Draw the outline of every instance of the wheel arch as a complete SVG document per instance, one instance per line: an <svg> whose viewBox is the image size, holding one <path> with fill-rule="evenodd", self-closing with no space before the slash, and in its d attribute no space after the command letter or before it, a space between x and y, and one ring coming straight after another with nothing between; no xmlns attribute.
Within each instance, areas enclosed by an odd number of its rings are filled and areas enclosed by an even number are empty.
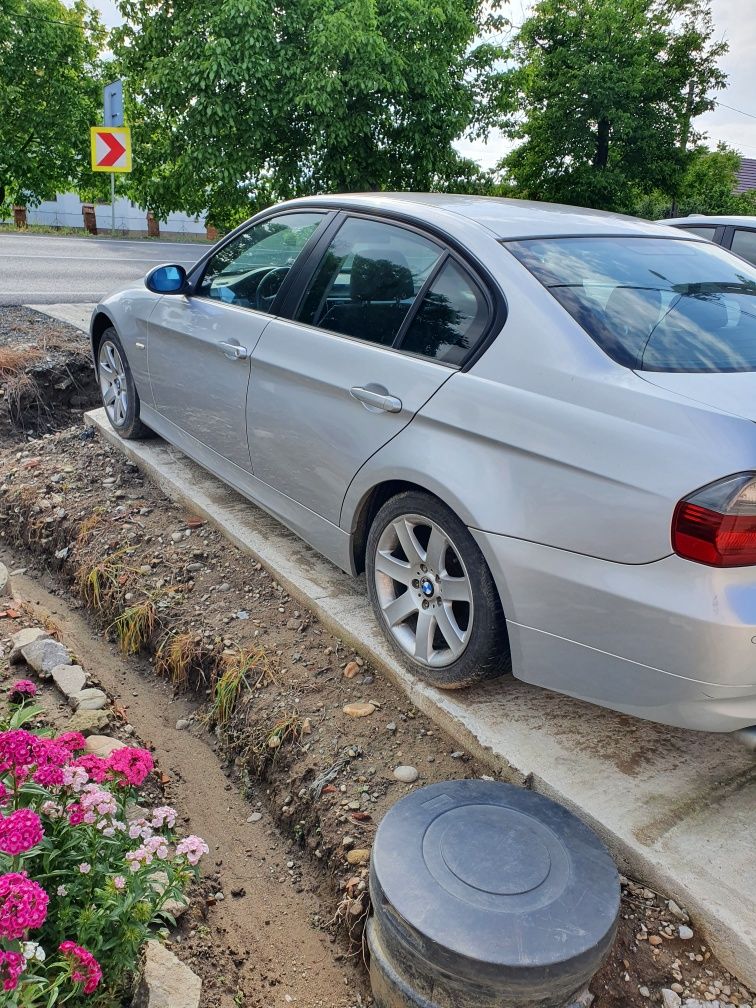
<svg viewBox="0 0 756 1008"><path fill-rule="evenodd" d="M93 316L90 327L90 338L91 350L95 368L97 371L97 356L99 345L105 331L109 328L115 326L112 320L104 311L100 310Z"/></svg>

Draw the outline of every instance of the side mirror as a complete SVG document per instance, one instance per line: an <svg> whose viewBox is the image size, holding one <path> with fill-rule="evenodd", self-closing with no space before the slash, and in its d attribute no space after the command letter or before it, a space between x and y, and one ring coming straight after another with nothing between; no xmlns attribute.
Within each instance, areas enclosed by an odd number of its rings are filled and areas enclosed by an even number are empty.
<svg viewBox="0 0 756 1008"><path fill-rule="evenodd" d="M189 288L186 270L180 265L161 265L151 270L145 277L145 286L152 292L158 294L185 294Z"/></svg>

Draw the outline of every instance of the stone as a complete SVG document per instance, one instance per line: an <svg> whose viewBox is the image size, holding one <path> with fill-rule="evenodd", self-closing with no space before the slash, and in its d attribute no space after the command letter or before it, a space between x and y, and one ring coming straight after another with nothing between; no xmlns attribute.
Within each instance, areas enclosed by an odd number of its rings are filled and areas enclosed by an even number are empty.
<svg viewBox="0 0 756 1008"><path fill-rule="evenodd" d="M247 819L247 823L252 823L259 822L263 817L262 813L258 812L253 812Z"/></svg>
<svg viewBox="0 0 756 1008"><path fill-rule="evenodd" d="M681 940L689 940L693 938L694 934L693 930L689 926L685 925L680 925L678 931L679 936Z"/></svg>
<svg viewBox="0 0 756 1008"><path fill-rule="evenodd" d="M682 1001L679 995L670 989L661 989L662 1001L662 1005L666 1008L680 1008Z"/></svg>
<svg viewBox="0 0 756 1008"><path fill-rule="evenodd" d="M53 669L61 665L70 665L72 661L67 649L57 641L48 637L35 640L25 646L21 650L21 655L26 663L42 678L49 678Z"/></svg>
<svg viewBox="0 0 756 1008"><path fill-rule="evenodd" d="M345 667L343 671L343 676L348 679L354 678L360 671L360 665L355 661L350 661Z"/></svg>
<svg viewBox="0 0 756 1008"><path fill-rule="evenodd" d="M143 969L133 1003L133 1008L199 1008L202 986L201 979L172 953L156 940L146 942Z"/></svg>
<svg viewBox="0 0 756 1008"><path fill-rule="evenodd" d="M685 923L688 923L689 919L687 912L680 907L674 900L671 899L667 901L667 906L672 915Z"/></svg>
<svg viewBox="0 0 756 1008"><path fill-rule="evenodd" d="M649 944L653 946L659 946L663 943L663 939L657 935L651 935L648 939Z"/></svg>
<svg viewBox="0 0 756 1008"><path fill-rule="evenodd" d="M191 720L186 718L182 718L176 721L176 730L184 730L188 728L191 724Z"/></svg>
<svg viewBox="0 0 756 1008"><path fill-rule="evenodd" d="M346 856L347 862L351 865L363 865L367 863L370 857L370 850L366 849L354 849L349 851Z"/></svg>
<svg viewBox="0 0 756 1008"><path fill-rule="evenodd" d="M72 694L68 696L68 701L71 707L76 711L81 710L98 711L104 709L108 703L107 695L101 690L96 688L91 687Z"/></svg>
<svg viewBox="0 0 756 1008"><path fill-rule="evenodd" d="M395 722L391 722L386 725L386 730L391 733L395 733L397 730L397 726Z"/></svg>
<svg viewBox="0 0 756 1008"><path fill-rule="evenodd" d="M71 719L68 726L68 730L79 732L85 736L98 733L107 727L109 722L108 714L103 710L98 710L78 709Z"/></svg>
<svg viewBox="0 0 756 1008"><path fill-rule="evenodd" d="M32 627L20 630L11 636L11 651L8 659L10 664L16 664L23 661L22 650L24 647L38 640L49 639L51 635L41 628Z"/></svg>
<svg viewBox="0 0 756 1008"><path fill-rule="evenodd" d="M369 716L375 712L376 708L371 702L355 702L347 704L343 708L343 712L351 717L358 718Z"/></svg>
<svg viewBox="0 0 756 1008"><path fill-rule="evenodd" d="M163 912L177 920L188 908L190 904L188 898L181 894L178 898L172 899L167 899L162 905L160 909L161 914ZM149 881L149 885L159 896L163 895L169 883L169 878L166 872L158 871L151 875Z"/></svg>
<svg viewBox="0 0 756 1008"><path fill-rule="evenodd" d="M58 688L68 697L81 691L86 687L86 674L81 666L77 665L59 665L52 669L52 678Z"/></svg>
<svg viewBox="0 0 756 1008"><path fill-rule="evenodd" d="M3 563L0 563L0 596L5 596L10 594L10 577L8 569Z"/></svg>
<svg viewBox="0 0 756 1008"><path fill-rule="evenodd" d="M118 739L109 736L101 735L90 735L86 741L86 750L102 758L106 758L115 750L125 747L125 743Z"/></svg>
<svg viewBox="0 0 756 1008"><path fill-rule="evenodd" d="M395 778L401 782L409 784L414 783L419 778L419 772L415 767L409 766L397 766L393 772Z"/></svg>
<svg viewBox="0 0 756 1008"><path fill-rule="evenodd" d="M644 998L650 998L650 991L648 987L644 986L639 986L639 994Z"/></svg>

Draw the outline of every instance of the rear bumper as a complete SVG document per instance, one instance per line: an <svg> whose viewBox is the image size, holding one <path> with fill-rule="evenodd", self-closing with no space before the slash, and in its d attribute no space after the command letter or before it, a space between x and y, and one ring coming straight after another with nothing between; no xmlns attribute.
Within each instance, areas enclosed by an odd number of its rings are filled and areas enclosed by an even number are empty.
<svg viewBox="0 0 756 1008"><path fill-rule="evenodd" d="M692 729L727 732L756 724L756 570L752 568L713 569L672 556L646 565L623 565L471 529L491 568L507 617L514 671L517 678L643 718Z"/></svg>

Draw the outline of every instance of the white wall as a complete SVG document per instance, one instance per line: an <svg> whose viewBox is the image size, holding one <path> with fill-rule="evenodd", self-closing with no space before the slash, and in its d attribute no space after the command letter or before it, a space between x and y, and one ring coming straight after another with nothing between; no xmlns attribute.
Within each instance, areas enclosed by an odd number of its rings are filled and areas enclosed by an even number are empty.
<svg viewBox="0 0 756 1008"><path fill-rule="evenodd" d="M37 207L27 209L27 224L43 225L56 227L83 228L82 204L78 195L71 193L57 194L56 201L44 201ZM127 198L116 198L116 230L147 231L146 211L133 205ZM161 231L175 233L205 234L206 230L204 217L190 217L183 213L174 213L164 222L160 222ZM103 205L97 204L95 210L98 229L109 230L111 226L111 208L109 204Z"/></svg>

